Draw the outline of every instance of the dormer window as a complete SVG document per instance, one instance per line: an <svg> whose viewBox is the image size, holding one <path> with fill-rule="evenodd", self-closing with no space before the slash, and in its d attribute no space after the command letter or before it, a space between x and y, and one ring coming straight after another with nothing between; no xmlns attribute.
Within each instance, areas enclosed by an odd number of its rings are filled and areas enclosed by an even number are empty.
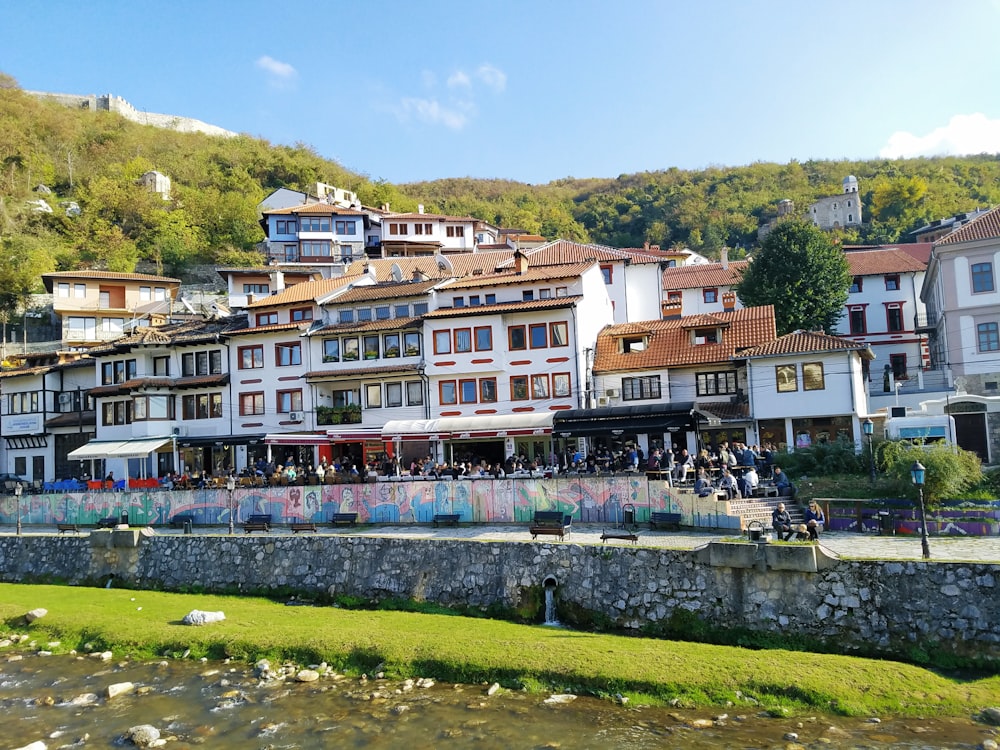
<svg viewBox="0 0 1000 750"><path fill-rule="evenodd" d="M715 344L720 342L719 330L715 328L703 328L694 330L694 345Z"/></svg>
<svg viewBox="0 0 1000 750"><path fill-rule="evenodd" d="M648 337L641 335L622 336L620 340L621 353L640 352L645 351L648 345Z"/></svg>

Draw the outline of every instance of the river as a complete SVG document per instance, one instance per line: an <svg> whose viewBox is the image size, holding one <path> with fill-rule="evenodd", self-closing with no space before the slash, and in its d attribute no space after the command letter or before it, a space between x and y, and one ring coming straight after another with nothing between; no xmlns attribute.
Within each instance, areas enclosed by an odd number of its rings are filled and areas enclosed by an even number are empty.
<svg viewBox="0 0 1000 750"><path fill-rule="evenodd" d="M0 664L0 703L3 719L0 750L9 750L40 741L48 748L129 746L123 738L131 727L145 723L157 728L172 750L205 746L214 750L342 747L363 748L480 748L484 750L520 748L644 749L649 748L784 748L791 742L812 747L853 748L975 748L998 731L968 719L902 719L842 718L815 714L790 718L772 718L749 706L714 711L639 707L586 697L572 698L503 690L491 694L487 685L434 684L425 688L398 681L350 678L328 674L313 682L260 679L253 666L172 660L150 663L99 660L89 656L8 655ZM114 698L106 697L109 685L132 682L136 689Z"/></svg>

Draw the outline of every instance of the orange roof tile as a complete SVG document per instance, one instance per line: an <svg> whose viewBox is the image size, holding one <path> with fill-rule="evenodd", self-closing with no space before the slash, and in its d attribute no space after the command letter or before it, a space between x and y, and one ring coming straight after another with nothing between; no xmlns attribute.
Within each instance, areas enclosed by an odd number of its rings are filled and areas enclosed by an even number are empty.
<svg viewBox="0 0 1000 750"><path fill-rule="evenodd" d="M827 334L823 332L805 331L795 331L772 341L748 348L740 352L739 356L749 358L779 356L793 354L802 354L843 351L868 351L867 344Z"/></svg>
<svg viewBox="0 0 1000 750"><path fill-rule="evenodd" d="M432 279L450 278L454 276L460 277L471 275L474 271L491 272L504 261L512 258L513 250L507 249L498 251L448 254L445 256L453 271L439 269L437 257L431 255L416 257L394 257L354 261L346 270L344 274L357 276L363 273L366 267L373 267L378 281L392 281L391 270L395 264L402 271L404 280L412 278L414 270L419 270Z"/></svg>
<svg viewBox="0 0 1000 750"><path fill-rule="evenodd" d="M126 273L92 270L78 270L76 271L61 271L42 274L42 279L47 291L51 292L53 287L52 281L56 279L134 281L138 282L142 281L172 285L181 285L181 280L169 277L137 273Z"/></svg>
<svg viewBox="0 0 1000 750"><path fill-rule="evenodd" d="M911 255L899 249L893 248L882 248L873 250L853 251L845 253L851 276L880 275L922 271L926 270L926 263L922 263Z"/></svg>
<svg viewBox="0 0 1000 750"><path fill-rule="evenodd" d="M352 303L420 296L425 296L432 289L442 282L438 278L427 281L382 282L375 284L359 284L339 294L327 302L331 304Z"/></svg>
<svg viewBox="0 0 1000 750"><path fill-rule="evenodd" d="M627 250L592 244L586 244L560 239L540 246L522 251L527 257L531 266L557 265L594 261L603 262L658 263L664 261L661 256L639 250ZM514 261L510 259L499 265L508 266Z"/></svg>
<svg viewBox="0 0 1000 750"><path fill-rule="evenodd" d="M358 276L341 276L333 278L302 282L287 288L280 292L250 303L246 308L251 309L267 308L299 303L312 302L319 298L324 297L336 290L347 285L351 282L357 280Z"/></svg>
<svg viewBox="0 0 1000 750"><path fill-rule="evenodd" d="M421 219L446 221L445 220L464 222L478 222L479 220L471 216L455 216L439 214L414 212L409 212L405 213L391 213L383 215L383 221L390 221L402 219L406 220Z"/></svg>
<svg viewBox="0 0 1000 750"><path fill-rule="evenodd" d="M740 275L749 262L745 260L737 260L728 262L728 268L724 268L721 263L715 263L686 266L672 267L665 269L662 275L664 290L677 290L697 288L716 288L736 285L740 280Z"/></svg>
<svg viewBox="0 0 1000 750"><path fill-rule="evenodd" d="M457 279L442 285L441 290L446 291L515 284L553 280L577 278L595 265L595 260L570 264L535 266L530 266L524 274L518 274L511 265L506 267L501 271L474 276L469 276Z"/></svg>
<svg viewBox="0 0 1000 750"><path fill-rule="evenodd" d="M308 335L325 335L351 333L360 333L373 331L396 330L402 330L420 327L421 317L407 317L405 318L395 318L360 322L331 324L310 331Z"/></svg>
<svg viewBox="0 0 1000 750"><path fill-rule="evenodd" d="M776 334L773 306L768 305L718 313L710 316L704 315L666 320L656 320L607 326L598 336L593 372L620 372L728 362L738 350L775 340ZM691 323L699 321L705 323L704 327L723 328L721 342L714 344L694 344ZM647 333L650 337L645 350L622 353L619 349L619 339L623 337Z"/></svg>
<svg viewBox="0 0 1000 750"><path fill-rule="evenodd" d="M936 242L935 246L949 245L974 241L996 239L1000 238L1000 204L977 217L967 224Z"/></svg>
<svg viewBox="0 0 1000 750"><path fill-rule="evenodd" d="M257 334L282 331L300 330L301 331L307 329L311 323L294 322L288 323L273 324L235 329L226 332L226 336L236 336Z"/></svg>
<svg viewBox="0 0 1000 750"><path fill-rule="evenodd" d="M418 372L418 365L383 365L355 368L349 369L333 369L307 372L302 377L308 380L331 379L376 375L383 373Z"/></svg>
<svg viewBox="0 0 1000 750"><path fill-rule="evenodd" d="M574 306L583 299L582 295L563 296L537 300L512 302L453 308L440 308L424 314L423 319L432 319L452 317L461 317L492 314L506 312L525 312Z"/></svg>
<svg viewBox="0 0 1000 750"><path fill-rule="evenodd" d="M330 215L365 216L366 212L325 203L320 202L275 209L270 209L261 212L265 215L298 215L302 214L319 215Z"/></svg>

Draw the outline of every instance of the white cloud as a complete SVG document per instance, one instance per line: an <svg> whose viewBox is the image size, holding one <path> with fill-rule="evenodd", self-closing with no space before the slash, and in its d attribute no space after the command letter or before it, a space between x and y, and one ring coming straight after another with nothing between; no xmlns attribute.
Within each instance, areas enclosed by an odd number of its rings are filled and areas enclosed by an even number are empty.
<svg viewBox="0 0 1000 750"><path fill-rule="evenodd" d="M438 100L414 98L403 98L396 116L402 121L406 121L412 117L422 122L430 124L441 124L452 130L460 130L468 123L468 114L459 109L444 107ZM464 109L469 109L467 104Z"/></svg>
<svg viewBox="0 0 1000 750"><path fill-rule="evenodd" d="M1000 120L991 120L981 113L965 115L954 115L946 125L935 129L926 135L920 136L904 131L898 131L890 136L886 145L880 150L879 155L884 158L903 158L923 156L954 155L962 155L986 153L1000 153Z"/></svg>
<svg viewBox="0 0 1000 750"><path fill-rule="evenodd" d="M497 92L505 90L507 77L505 73L499 69L489 64L483 64L477 69L476 74L478 79Z"/></svg>
<svg viewBox="0 0 1000 750"><path fill-rule="evenodd" d="M435 88L437 81L437 79L434 73L426 69L421 71L421 82L424 88Z"/></svg>
<svg viewBox="0 0 1000 750"><path fill-rule="evenodd" d="M273 76L279 79L290 79L297 76L297 70L290 64L279 61L269 56L265 55L256 60L256 66Z"/></svg>
<svg viewBox="0 0 1000 750"><path fill-rule="evenodd" d="M468 75L463 71L457 71L448 77L447 84L449 88L462 87L467 87L471 86L471 81Z"/></svg>

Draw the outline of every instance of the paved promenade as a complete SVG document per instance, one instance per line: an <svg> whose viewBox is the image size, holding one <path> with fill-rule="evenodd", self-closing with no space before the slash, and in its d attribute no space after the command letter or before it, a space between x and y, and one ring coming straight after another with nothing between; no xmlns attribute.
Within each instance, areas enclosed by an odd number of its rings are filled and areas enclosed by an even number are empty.
<svg viewBox="0 0 1000 750"><path fill-rule="evenodd" d="M355 535L424 539L469 539L486 541L532 542L526 525L464 525L460 527L433 528L423 524L320 528L321 535ZM921 560L921 545L919 536L883 536L845 532L829 532L822 535L821 543L827 550L845 559ZM930 543L932 560L1000 563L1000 537L932 537ZM694 549L714 540L732 538L733 533L650 531L647 524L640 524L637 531L640 546L687 550ZM574 524L572 534L566 542L554 541L552 537L540 537L535 543L570 543L633 547L630 541L612 540L602 544L601 537L604 530L612 531L612 527L588 524ZM195 527L194 533L201 535L226 535L227 527ZM30 526L23 529L27 535L56 533L55 527ZM254 532L254 537L292 534L287 527L277 526L268 534ZM180 535L182 531L157 527L156 534ZM14 534L14 527L7 526L0 529L0 534ZM237 527L236 535L247 536L242 528Z"/></svg>

